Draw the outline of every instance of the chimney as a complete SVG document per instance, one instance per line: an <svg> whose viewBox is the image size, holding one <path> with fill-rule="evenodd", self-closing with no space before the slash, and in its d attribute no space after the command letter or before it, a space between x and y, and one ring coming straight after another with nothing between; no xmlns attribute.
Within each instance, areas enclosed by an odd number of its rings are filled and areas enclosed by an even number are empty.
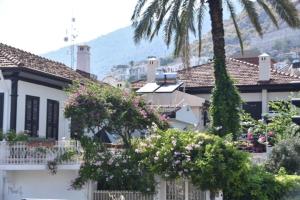
<svg viewBox="0 0 300 200"><path fill-rule="evenodd" d="M270 55L269 55L265 53L264 53L259 56L259 81L261 81L265 82L266 81L270 81L271 69L271 59Z"/></svg>
<svg viewBox="0 0 300 200"><path fill-rule="evenodd" d="M154 83L155 81L156 75L156 71L160 64L159 59L158 59L155 57L150 57L148 58L147 69L147 82L150 83Z"/></svg>
<svg viewBox="0 0 300 200"><path fill-rule="evenodd" d="M78 73L84 72L82 73L90 75L90 47L87 45L79 45L77 49L77 69L76 71L80 72Z"/></svg>

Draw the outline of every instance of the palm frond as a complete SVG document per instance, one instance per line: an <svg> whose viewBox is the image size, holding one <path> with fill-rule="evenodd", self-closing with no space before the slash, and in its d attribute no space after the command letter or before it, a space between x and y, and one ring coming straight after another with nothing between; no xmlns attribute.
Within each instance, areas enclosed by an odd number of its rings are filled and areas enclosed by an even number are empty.
<svg viewBox="0 0 300 200"><path fill-rule="evenodd" d="M131 19L132 20L135 25L136 23L136 19L138 19L141 13L141 11L144 6L148 0L138 0L136 5L132 16Z"/></svg>
<svg viewBox="0 0 300 200"><path fill-rule="evenodd" d="M205 10L206 12L206 7L204 3L201 3L199 9L197 11L197 18L198 28L197 26L198 30L198 54L199 58L201 56L202 44L202 27L204 18Z"/></svg>
<svg viewBox="0 0 300 200"><path fill-rule="evenodd" d="M161 6L161 13L160 11L158 15L158 19L157 21L154 29L152 34L150 38L150 41L152 41L155 35L157 35L159 31L161 26L163 23L163 21L166 15L169 11L171 7L171 5L167 5L169 1L170 0L163 0L161 3L160 8Z"/></svg>
<svg viewBox="0 0 300 200"><path fill-rule="evenodd" d="M236 13L235 8L231 0L226 0L227 6L229 11L231 15L232 20L235 28L236 32L239 42L242 54L244 53L244 48L242 38L242 36L237 23L236 17Z"/></svg>
<svg viewBox="0 0 300 200"><path fill-rule="evenodd" d="M135 27L134 35L134 39L135 43L139 43L141 40L141 39L145 37L146 38L150 36L151 35L152 27L154 21L154 17L153 17L159 7L159 0L154 0L147 8L143 14L142 18Z"/></svg>
<svg viewBox="0 0 300 200"><path fill-rule="evenodd" d="M261 25L259 21L259 17L255 7L255 3L251 0L240 0L241 5L242 5L247 13L250 20L256 30L261 37L263 34Z"/></svg>
<svg viewBox="0 0 300 200"><path fill-rule="evenodd" d="M272 10L271 11L269 4L268 6L264 0L257 0L257 3L262 7L265 12L269 17L273 23L278 29L279 27L278 22L275 15L274 14Z"/></svg>
<svg viewBox="0 0 300 200"><path fill-rule="evenodd" d="M266 0L276 11L276 12L290 27L295 28L299 28L300 26L300 20L299 16L298 11L294 4L291 0Z"/></svg>
<svg viewBox="0 0 300 200"><path fill-rule="evenodd" d="M169 46L172 39L174 29L175 30L179 30L179 22L178 24L179 18L179 13L182 1L183 0L173 0L171 4L172 4L171 10L169 14L169 16L166 21L164 27L165 41L167 45L168 46Z"/></svg>

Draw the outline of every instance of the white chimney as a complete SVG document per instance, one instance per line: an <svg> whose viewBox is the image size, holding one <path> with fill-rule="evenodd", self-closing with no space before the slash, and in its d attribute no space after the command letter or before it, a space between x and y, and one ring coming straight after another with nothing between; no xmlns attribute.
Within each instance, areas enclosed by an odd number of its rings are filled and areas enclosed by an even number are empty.
<svg viewBox="0 0 300 200"><path fill-rule="evenodd" d="M156 75L156 71L160 64L159 59L158 59L155 57L150 57L148 58L147 69L147 82L150 83L154 83L155 81Z"/></svg>
<svg viewBox="0 0 300 200"><path fill-rule="evenodd" d="M259 56L259 81L270 81L271 69L271 59L270 55L269 55L265 53Z"/></svg>
<svg viewBox="0 0 300 200"><path fill-rule="evenodd" d="M90 47L87 45L79 45L77 49L77 70L90 74Z"/></svg>

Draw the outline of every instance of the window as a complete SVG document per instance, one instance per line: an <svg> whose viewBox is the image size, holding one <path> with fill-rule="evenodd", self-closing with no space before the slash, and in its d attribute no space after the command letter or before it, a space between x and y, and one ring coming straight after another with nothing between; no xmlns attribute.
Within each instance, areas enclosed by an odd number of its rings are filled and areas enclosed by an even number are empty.
<svg viewBox="0 0 300 200"><path fill-rule="evenodd" d="M49 100L48 98L47 103L47 115L46 132L46 137L58 140L59 121L59 102L54 100Z"/></svg>
<svg viewBox="0 0 300 200"><path fill-rule="evenodd" d="M25 115L25 129L30 135L31 136L38 136L39 122L39 108L40 98L38 97L30 96L26 95Z"/></svg>
<svg viewBox="0 0 300 200"><path fill-rule="evenodd" d="M252 118L256 119L257 120L261 119L262 118L261 114L262 116L262 102L247 102L242 105L244 106L242 106L245 111L246 112L250 114Z"/></svg>
<svg viewBox="0 0 300 200"><path fill-rule="evenodd" d="M4 109L4 93L0 93L0 130L4 129L3 128L3 123Z"/></svg>

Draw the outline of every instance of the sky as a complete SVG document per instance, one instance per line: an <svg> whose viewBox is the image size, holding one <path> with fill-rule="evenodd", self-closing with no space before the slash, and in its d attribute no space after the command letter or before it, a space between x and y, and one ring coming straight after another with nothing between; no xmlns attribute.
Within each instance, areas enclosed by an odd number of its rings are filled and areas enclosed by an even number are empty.
<svg viewBox="0 0 300 200"><path fill-rule="evenodd" d="M71 31L75 29L77 34L76 43L82 43L111 32L117 29L130 25L130 20L135 4L137 0L0 0L0 42L38 54L42 54L59 48L67 45L68 43L64 42L64 38L67 34L65 30L69 30L68 34L69 36ZM74 28L72 28L72 18L75 18Z"/></svg>

